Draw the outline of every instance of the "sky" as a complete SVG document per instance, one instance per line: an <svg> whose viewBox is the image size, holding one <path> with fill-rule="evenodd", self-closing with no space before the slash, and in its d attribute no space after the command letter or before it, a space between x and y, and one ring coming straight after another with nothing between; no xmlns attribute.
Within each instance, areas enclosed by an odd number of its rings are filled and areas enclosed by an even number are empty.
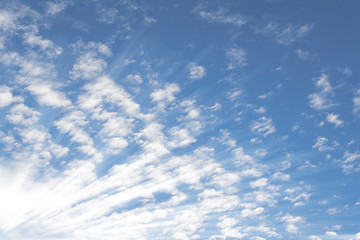
<svg viewBox="0 0 360 240"><path fill-rule="evenodd" d="M274 239L299 240L360 240L360 38L360 2L355 0L306 0L302 1L270 0L193 0L152 0L129 0L105 1L95 0L21 1L0 0L0 240L32 240L192 239L227 240L235 239L254 240Z"/></svg>

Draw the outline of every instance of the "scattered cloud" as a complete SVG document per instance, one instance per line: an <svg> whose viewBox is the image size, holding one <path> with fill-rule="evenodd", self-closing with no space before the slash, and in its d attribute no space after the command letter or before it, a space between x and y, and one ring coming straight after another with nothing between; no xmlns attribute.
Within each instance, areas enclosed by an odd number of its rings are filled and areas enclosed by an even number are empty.
<svg viewBox="0 0 360 240"><path fill-rule="evenodd" d="M336 237L337 235L337 233L332 231L326 231L325 235L328 236L332 237Z"/></svg>
<svg viewBox="0 0 360 240"><path fill-rule="evenodd" d="M313 56L309 51L305 51L301 49L296 49L298 50L295 50L296 55L301 59L304 60L312 60Z"/></svg>
<svg viewBox="0 0 360 240"><path fill-rule="evenodd" d="M330 123L335 125L335 127L343 126L344 123L345 122L339 119L339 115L331 113L329 114L327 114L326 120Z"/></svg>
<svg viewBox="0 0 360 240"><path fill-rule="evenodd" d="M247 64L246 59L246 53L243 49L235 48L231 48L226 51L226 55L229 61L227 69L229 70L244 66L248 65Z"/></svg>
<svg viewBox="0 0 360 240"><path fill-rule="evenodd" d="M287 46L291 45L300 40L309 34L310 31L312 30L313 26L308 24L301 25L297 25L289 24L288 25L284 27L280 27L280 25L276 23L270 22L264 27L257 30L256 32L261 33L267 36L274 38L275 40L278 44Z"/></svg>
<svg viewBox="0 0 360 240"><path fill-rule="evenodd" d="M246 19L243 15L239 14L232 14L227 10L222 8L217 11L208 11L204 9L204 8L200 6L201 7L196 8L195 11L197 13L204 19L210 22L225 24L227 24L239 27L245 24L246 23Z"/></svg>
<svg viewBox="0 0 360 240"><path fill-rule="evenodd" d="M194 80L202 79L206 74L206 71L204 67L193 62L190 62L188 65L189 74L188 78Z"/></svg>
<svg viewBox="0 0 360 240"><path fill-rule="evenodd" d="M276 129L272 122L272 120L273 119L262 116L264 117L261 117L257 120L253 121L250 126L251 131L256 134L259 135L266 137L271 134L276 132Z"/></svg>
<svg viewBox="0 0 360 240"><path fill-rule="evenodd" d="M62 11L66 8L68 4L64 1L63 2L55 3L51 2L47 2L46 4L47 6L46 13L50 15L55 15Z"/></svg>
<svg viewBox="0 0 360 240"><path fill-rule="evenodd" d="M314 149L316 148L321 152L326 151L333 150L333 147L328 145L328 139L324 137L317 137L315 144L311 147Z"/></svg>
<svg viewBox="0 0 360 240"><path fill-rule="evenodd" d="M308 95L309 103L310 107L315 109L317 110L321 110L326 109L332 106L333 104L330 98L333 94L333 90L328 79L328 77L326 74L322 74L316 81L316 85L319 91Z"/></svg>
<svg viewBox="0 0 360 240"><path fill-rule="evenodd" d="M360 154L359 152L351 153L348 151L347 150L344 154L343 158L342 167L344 172L348 174L351 173L360 171Z"/></svg>
<svg viewBox="0 0 360 240"><path fill-rule="evenodd" d="M2 85L0 85L0 108L5 107L9 105L13 102L13 96L11 92L9 87Z"/></svg>
<svg viewBox="0 0 360 240"><path fill-rule="evenodd" d="M354 98L353 99L353 105L354 103L353 111L355 114L360 113L360 89L358 90L357 91Z"/></svg>
<svg viewBox="0 0 360 240"><path fill-rule="evenodd" d="M294 234L298 233L298 224L300 223L304 223L305 219L299 216L295 217L289 214L288 214L281 218L281 221L285 222L286 226L286 231L290 233Z"/></svg>

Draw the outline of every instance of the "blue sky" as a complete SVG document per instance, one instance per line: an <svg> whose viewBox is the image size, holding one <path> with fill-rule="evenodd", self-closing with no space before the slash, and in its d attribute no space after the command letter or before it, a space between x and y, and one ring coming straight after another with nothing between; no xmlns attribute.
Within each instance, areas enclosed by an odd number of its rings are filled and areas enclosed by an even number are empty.
<svg viewBox="0 0 360 240"><path fill-rule="evenodd" d="M38 240L79 239L89 240L128 239L234 239L257 240L271 239L348 240L360 239L360 137L360 86L358 69L360 65L360 32L358 28L360 3L356 1L282 1L278 0L230 1L140 1L129 0L109 1L3 1L0 5L0 239Z"/></svg>

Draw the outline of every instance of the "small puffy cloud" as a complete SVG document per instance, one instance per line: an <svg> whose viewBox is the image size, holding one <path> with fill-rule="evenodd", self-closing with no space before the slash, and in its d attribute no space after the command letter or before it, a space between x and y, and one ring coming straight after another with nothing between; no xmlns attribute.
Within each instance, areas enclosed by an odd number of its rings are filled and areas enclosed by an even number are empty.
<svg viewBox="0 0 360 240"><path fill-rule="evenodd" d="M262 178L260 179L259 179L255 181L251 181L250 184L251 188L262 188L268 185L267 178Z"/></svg>
<svg viewBox="0 0 360 240"><path fill-rule="evenodd" d="M190 62L188 65L189 75L189 79L196 80L203 78L206 74L206 71L204 67L193 62Z"/></svg>
<svg viewBox="0 0 360 240"><path fill-rule="evenodd" d="M283 181L285 182L286 181L290 180L290 176L289 175L282 172L278 172L274 174L273 173L272 177L274 180Z"/></svg>
<svg viewBox="0 0 360 240"><path fill-rule="evenodd" d="M266 35L275 39L275 40L278 44L287 46L291 45L296 42L307 36L313 27L314 26L306 24L302 25L298 25L288 24L288 25L284 27L280 27L279 24L273 23L272 22L267 24L264 28L260 29L257 30L258 33L261 33Z"/></svg>
<svg viewBox="0 0 360 240"><path fill-rule="evenodd" d="M320 152L325 151L333 150L333 147L329 146L328 143L328 139L324 137L317 137L315 144L312 147L313 149L318 148L318 149Z"/></svg>
<svg viewBox="0 0 360 240"><path fill-rule="evenodd" d="M196 9L198 13L202 18L211 22L224 24L228 24L236 26L241 26L245 24L246 23L246 19L243 15L237 14L232 14L227 11L228 10L222 9L217 10L219 11L214 12L210 12L203 9Z"/></svg>
<svg viewBox="0 0 360 240"><path fill-rule="evenodd" d="M86 44L82 41L78 41L78 42L72 45L75 51L80 52L81 54L77 61L73 66L73 69L69 73L72 79L84 78L85 79L92 79L100 75L107 66L106 61L102 57L104 56L109 57L112 53L108 46L102 43L90 42Z"/></svg>
<svg viewBox="0 0 360 240"><path fill-rule="evenodd" d="M102 23L109 24L113 24L116 20L118 14L118 10L114 8L101 8L98 12L99 16L97 20Z"/></svg>
<svg viewBox="0 0 360 240"><path fill-rule="evenodd" d="M333 95L332 88L328 79L328 77L326 74L322 74L318 79L316 82L316 85L319 91L308 95L309 103L310 107L316 109L316 110L320 110L328 108L333 105L331 102L330 97Z"/></svg>
<svg viewBox="0 0 360 240"><path fill-rule="evenodd" d="M267 111L265 107L260 106L259 108L255 109L254 110L255 113L262 114L266 113Z"/></svg>
<svg viewBox="0 0 360 240"><path fill-rule="evenodd" d="M345 122L339 119L339 115L331 113L327 115L326 120L330 123L335 125L335 127L343 126L344 123Z"/></svg>
<svg viewBox="0 0 360 240"><path fill-rule="evenodd" d="M51 41L47 39L44 39L40 36L36 35L36 33L34 32L29 32L24 34L25 43L33 47L37 47L44 51L50 56L54 56L59 55L62 53L62 49L59 47L55 46L55 44Z"/></svg>
<svg viewBox="0 0 360 240"><path fill-rule="evenodd" d="M283 199L291 202L294 203L294 207L302 206L305 205L305 202L308 202L311 196L311 194L305 191L300 187L296 187L292 188L289 188L285 190L286 195Z"/></svg>
<svg viewBox="0 0 360 240"><path fill-rule="evenodd" d="M338 71L343 74L347 76L351 76L352 75L352 71L351 68L347 67L342 67L344 68L338 68Z"/></svg>
<svg viewBox="0 0 360 240"><path fill-rule="evenodd" d="M244 217L255 217L263 213L264 212L264 208L260 207L258 207L254 209L243 209L241 212L241 216Z"/></svg>
<svg viewBox="0 0 360 240"><path fill-rule="evenodd" d="M25 126L30 126L34 124L38 121L40 113L36 111L21 103L14 106L10 109L9 114L6 115L6 118L10 123L15 124L19 124Z"/></svg>
<svg viewBox="0 0 360 240"><path fill-rule="evenodd" d="M139 74L128 74L130 75L126 75L128 76L126 77L128 81L129 81L136 84L140 84L144 81L143 80Z"/></svg>
<svg viewBox="0 0 360 240"><path fill-rule="evenodd" d="M13 96L9 87L2 85L0 85L0 108L5 107L9 105L13 102Z"/></svg>
<svg viewBox="0 0 360 240"><path fill-rule="evenodd" d="M172 137L172 138L169 143L169 146L174 148L181 147L185 147L196 141L196 139L192 137L187 129L182 129L178 127L174 127L170 129L170 134Z"/></svg>
<svg viewBox="0 0 360 240"><path fill-rule="evenodd" d="M312 55L309 51L305 51L301 49L296 49L298 50L295 50L296 55L301 59L304 60L311 60L312 56Z"/></svg>
<svg viewBox="0 0 360 240"><path fill-rule="evenodd" d="M150 24L158 22L155 20L157 19L147 16L144 18L144 22L147 24Z"/></svg>
<svg viewBox="0 0 360 240"><path fill-rule="evenodd" d="M29 86L28 86L27 90L29 91L36 96L39 103L45 105L52 107L58 108L59 107L68 107L72 105L71 101L68 99L64 93L56 90L55 91L54 87L50 84L43 83L45 84L38 83L40 84L33 84Z"/></svg>
<svg viewBox="0 0 360 240"><path fill-rule="evenodd" d="M231 70L232 69L239 67L245 66L247 65L246 58L246 53L243 49L235 48L231 48L226 51L226 55L229 61L227 69Z"/></svg>
<svg viewBox="0 0 360 240"><path fill-rule="evenodd" d="M62 11L67 7L67 3L65 2L61 2L55 3L51 2L47 2L46 4L47 6L46 13L49 15L54 15Z"/></svg>
<svg viewBox="0 0 360 240"><path fill-rule="evenodd" d="M168 103L173 102L175 99L175 94L179 92L180 90L179 86L177 84L173 83L167 83L164 87L163 89L157 89L152 92L150 96L153 99L151 100L159 103L161 107L163 107Z"/></svg>
<svg viewBox="0 0 360 240"><path fill-rule="evenodd" d="M15 19L16 21L16 16L7 11L1 10L0 11L0 29L4 31L5 31L16 28Z"/></svg>
<svg viewBox="0 0 360 240"><path fill-rule="evenodd" d="M355 235L355 239L358 240L360 239L360 232L359 232Z"/></svg>
<svg viewBox="0 0 360 240"><path fill-rule="evenodd" d="M250 126L251 131L256 134L261 135L262 135L265 137L272 133L276 132L276 129L272 122L272 119L270 118L264 117L260 117L259 119L252 122Z"/></svg>
<svg viewBox="0 0 360 240"><path fill-rule="evenodd" d="M311 240L323 240L319 237L314 235L311 235L311 237L310 235L308 239Z"/></svg>
<svg viewBox="0 0 360 240"><path fill-rule="evenodd" d="M234 148L236 145L236 140L230 137L230 132L227 130L222 129L221 131L220 129L220 133L223 135L217 139L220 143L227 146L231 148Z"/></svg>
<svg viewBox="0 0 360 240"><path fill-rule="evenodd" d="M296 124L292 126L291 130L294 131L298 130L300 127L300 126Z"/></svg>
<svg viewBox="0 0 360 240"><path fill-rule="evenodd" d="M212 106L208 108L212 111L216 111L222 108L222 105L220 103L216 103Z"/></svg>
<svg viewBox="0 0 360 240"><path fill-rule="evenodd" d="M344 172L346 173L350 173L360 171L360 152L351 153L347 151L346 151L343 157L344 161L343 159L342 167Z"/></svg>
<svg viewBox="0 0 360 240"><path fill-rule="evenodd" d="M243 149L242 147L238 147L232 151L235 159L235 163L241 166L250 164L254 163L254 158L252 156L245 154Z"/></svg>
<svg viewBox="0 0 360 240"><path fill-rule="evenodd" d="M360 89L358 90L357 91L354 98L353 99L353 105L354 103L353 112L356 113L360 113Z"/></svg>
<svg viewBox="0 0 360 240"><path fill-rule="evenodd" d="M92 52L89 52L79 57L76 64L74 64L73 68L70 72L72 79L82 78L87 79L95 78L97 76L106 68L107 64L103 59L99 58L96 54Z"/></svg>
<svg viewBox="0 0 360 240"><path fill-rule="evenodd" d="M287 215L281 218L281 222L282 221L286 223L286 231L290 233L294 234L298 232L298 224L304 222L304 220L303 218L299 216L295 217L289 214L287 214Z"/></svg>
<svg viewBox="0 0 360 240"><path fill-rule="evenodd" d="M242 90L232 90L228 92L227 95L228 99L232 101L236 100L243 92Z"/></svg>
<svg viewBox="0 0 360 240"><path fill-rule="evenodd" d="M326 231L325 235L326 233L326 236L334 237L337 236L337 233L332 231Z"/></svg>

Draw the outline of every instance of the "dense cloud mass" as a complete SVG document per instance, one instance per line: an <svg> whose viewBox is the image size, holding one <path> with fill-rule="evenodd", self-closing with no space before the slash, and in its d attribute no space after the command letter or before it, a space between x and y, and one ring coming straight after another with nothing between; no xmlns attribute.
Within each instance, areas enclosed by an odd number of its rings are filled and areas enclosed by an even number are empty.
<svg viewBox="0 0 360 240"><path fill-rule="evenodd" d="M109 1L6 1L0 1L0 239L37 240L82 239L86 240L139 239L230 239L261 240L268 239L353 240L360 239L360 196L359 183L360 161L360 91L358 67L358 41L360 34L352 25L360 21L356 1L306 1L301 3L284 1L143 1L139 0Z"/></svg>

